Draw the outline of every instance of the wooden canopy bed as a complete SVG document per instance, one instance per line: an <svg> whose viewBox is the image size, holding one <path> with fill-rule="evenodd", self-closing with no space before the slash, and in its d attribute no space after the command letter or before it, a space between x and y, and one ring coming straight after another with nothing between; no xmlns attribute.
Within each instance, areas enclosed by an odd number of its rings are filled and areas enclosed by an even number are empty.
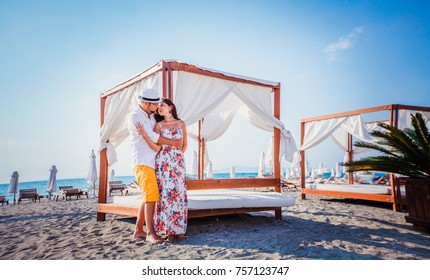
<svg viewBox="0 0 430 280"><path fill-rule="evenodd" d="M302 199L306 199L306 195L313 195L337 197L368 200L392 203L394 211L398 211L402 206L402 203L399 180L395 178L393 174L390 174L390 186L384 190L377 190L378 187L371 189L373 185L361 185L354 184L354 180L352 172L348 174L348 185L328 185L306 184L305 171L305 150L309 148L309 144L306 148L306 127L313 123L341 118L347 118L351 116L360 116L364 114L384 111L388 111L388 119L375 121L374 123L381 122L388 122L389 125L403 129L409 124L409 116L411 112L416 111L423 112L427 115L430 111L430 107L424 107L394 104L381 106L328 115L321 116L303 119L301 121L301 145L300 152L301 160L300 164L301 176L301 185ZM347 161L353 161L353 137L351 133L347 134Z"/></svg>
<svg viewBox="0 0 430 280"><path fill-rule="evenodd" d="M200 98L206 94L210 99L209 92L201 90L205 82L214 83L225 91L234 91L240 96L246 89L271 93L270 97L273 101L270 115L275 125L271 127L274 137L274 155L281 155L281 140L289 132L284 129L280 120L280 83L269 82L208 69L176 61L167 61L163 60L146 70L126 81L106 91L101 94L101 142L106 145L100 152L100 166L97 220L101 221L105 220L107 214L116 214L130 216L137 216L138 207L131 205L123 205L107 203L108 163L112 164L108 156L113 154L108 150L113 146L117 146L129 136L124 127L126 116L130 109L129 103L135 102L133 106L137 105L137 99L131 96L130 90L136 92L143 87L157 87L164 97L174 101L178 109L178 113L187 124L198 123L199 132L197 137L198 145L198 177L194 180L187 180L187 188L190 193L196 190L259 188L272 187L275 193L281 193L280 172L280 160L274 160L274 178L204 179L204 171L205 137L201 133L201 129L204 122L205 115L196 113L186 115L192 106L183 105L184 98L180 99L181 92L184 88L180 83L179 78L186 74L186 79L197 79L192 82L201 88L195 90L195 96L188 97L189 99ZM259 211L274 210L276 219L281 219L281 207L248 207L213 209L190 209L189 218ZM114 119L118 122L107 127L106 118ZM111 112L113 107L118 110L113 117ZM186 106L186 111L180 106ZM199 120L194 118L199 115ZM117 119L122 118L121 123ZM116 127L114 133L112 127ZM294 142L291 136L290 142Z"/></svg>

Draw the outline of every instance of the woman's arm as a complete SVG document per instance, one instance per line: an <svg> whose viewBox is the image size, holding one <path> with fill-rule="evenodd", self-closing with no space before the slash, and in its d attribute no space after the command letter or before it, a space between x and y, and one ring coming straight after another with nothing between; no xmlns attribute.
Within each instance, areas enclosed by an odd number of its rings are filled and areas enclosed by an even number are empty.
<svg viewBox="0 0 430 280"><path fill-rule="evenodd" d="M161 148L161 146L151 141L150 139L145 132L142 124L140 123L136 123L136 129L139 135L143 138L150 148L157 152L159 152Z"/></svg>
<svg viewBox="0 0 430 280"><path fill-rule="evenodd" d="M182 149L183 153L185 153L187 146L187 132L185 122L182 121L183 138L183 144Z"/></svg>
<svg viewBox="0 0 430 280"><path fill-rule="evenodd" d="M157 144L161 144L168 145L172 146L178 149L181 149L182 147L182 139L179 139L175 140L167 138L160 136L158 141ZM154 128L154 132L158 134L160 134L161 130L161 126L160 123L157 123Z"/></svg>

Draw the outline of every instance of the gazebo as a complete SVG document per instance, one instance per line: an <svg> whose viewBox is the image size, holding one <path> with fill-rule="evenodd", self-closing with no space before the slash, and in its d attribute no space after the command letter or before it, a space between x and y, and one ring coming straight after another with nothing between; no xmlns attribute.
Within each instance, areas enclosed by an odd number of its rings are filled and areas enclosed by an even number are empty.
<svg viewBox="0 0 430 280"><path fill-rule="evenodd" d="M280 119L280 83L251 78L201 67L177 61L162 60L139 74L107 90L101 94L101 136L99 187L97 221L103 221L107 213L133 216L137 216L137 209L133 207L107 203L108 166L117 162L115 149L128 137L127 122L128 115L138 104L137 93L144 88L156 88L163 97L171 99L176 105L178 113L187 126L198 125L198 135L188 135L198 141L198 180L187 180L188 190L209 189L226 189L239 188L274 187L275 192L281 193L280 180L281 169L280 160L282 156L290 158L296 150L296 144L290 132L286 130ZM273 154L279 156L274 156L274 176L270 178L215 179L209 180L204 179L204 169L208 162L205 159L205 143L221 136L228 128L233 118L236 113L240 114L249 123L263 130L273 132ZM276 219L281 217L281 207L260 207L241 209L215 209L191 211L189 217L195 217L230 213L249 212L255 210L275 210Z"/></svg>
<svg viewBox="0 0 430 280"><path fill-rule="evenodd" d="M420 112L430 121L430 107L427 107L393 104L386 105L321 116L301 119L300 153L301 185L302 198L305 199L307 195L316 195L360 199L392 203L394 212L398 210L398 205L402 206L400 188L396 183L393 174L390 175L390 184L389 188L373 185L360 185L354 184L354 180L352 172L348 176L348 185L313 184L307 187L305 180L305 152L330 137L342 150L346 152L346 161L352 161L355 152L360 152L353 149L353 141L356 139L367 142L372 142L376 140L370 135L370 131L378 128L376 123L384 122L394 127L402 129L407 128L411 128L411 113ZM382 120L377 119L366 123L361 116L376 112L388 112L387 118Z"/></svg>

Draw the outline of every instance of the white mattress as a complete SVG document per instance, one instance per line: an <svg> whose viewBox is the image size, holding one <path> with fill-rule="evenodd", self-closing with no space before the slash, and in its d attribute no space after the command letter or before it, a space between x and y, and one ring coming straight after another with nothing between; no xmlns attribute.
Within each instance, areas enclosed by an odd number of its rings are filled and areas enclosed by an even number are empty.
<svg viewBox="0 0 430 280"><path fill-rule="evenodd" d="M338 184L315 184L309 183L311 184L306 184L306 188L312 189L323 190L330 190L335 191L350 192L370 194L379 194L390 195L391 193L391 186L381 185L359 184L346 185Z"/></svg>
<svg viewBox="0 0 430 280"><path fill-rule="evenodd" d="M260 207L286 207L295 205L295 198L293 198L283 194L274 192L268 192L250 191L231 189L214 189L212 190L192 190L188 191L188 208L191 210L214 209L239 208ZM115 204L139 207L141 203L142 197L140 194L132 194L134 195L122 196L113 196L113 203Z"/></svg>

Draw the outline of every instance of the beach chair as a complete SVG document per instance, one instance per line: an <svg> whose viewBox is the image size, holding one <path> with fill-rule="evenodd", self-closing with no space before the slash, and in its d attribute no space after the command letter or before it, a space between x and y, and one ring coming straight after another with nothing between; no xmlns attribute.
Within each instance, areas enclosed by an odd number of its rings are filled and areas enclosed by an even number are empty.
<svg viewBox="0 0 430 280"><path fill-rule="evenodd" d="M59 196L61 195L67 202L68 198L70 198L71 199L74 195L78 200L81 196L85 195L88 200L88 193L87 191L83 191L80 189L73 186L59 186L59 189L61 193L59 195L55 196L55 201L58 201Z"/></svg>
<svg viewBox="0 0 430 280"><path fill-rule="evenodd" d="M130 183L129 186L131 188L139 188L139 186L137 182L138 181L134 181Z"/></svg>
<svg viewBox="0 0 430 280"><path fill-rule="evenodd" d="M2 206L3 206L5 202L7 206L8 205L8 201L5 196L0 196L0 202Z"/></svg>
<svg viewBox="0 0 430 280"><path fill-rule="evenodd" d="M19 197L17 201L18 205L19 204L21 200L27 199L31 200L35 202L38 200L40 204L40 199L44 197L44 196L38 194L36 188L31 188L33 189L23 189L19 190Z"/></svg>
<svg viewBox="0 0 430 280"><path fill-rule="evenodd" d="M288 189L286 190L290 190L294 188L297 192L298 191L298 187L295 183L287 181L288 180L282 179L281 180L281 187L284 187Z"/></svg>
<svg viewBox="0 0 430 280"><path fill-rule="evenodd" d="M109 195L111 196L113 192L121 192L122 195L124 195L124 193L126 186L122 181L109 181Z"/></svg>

